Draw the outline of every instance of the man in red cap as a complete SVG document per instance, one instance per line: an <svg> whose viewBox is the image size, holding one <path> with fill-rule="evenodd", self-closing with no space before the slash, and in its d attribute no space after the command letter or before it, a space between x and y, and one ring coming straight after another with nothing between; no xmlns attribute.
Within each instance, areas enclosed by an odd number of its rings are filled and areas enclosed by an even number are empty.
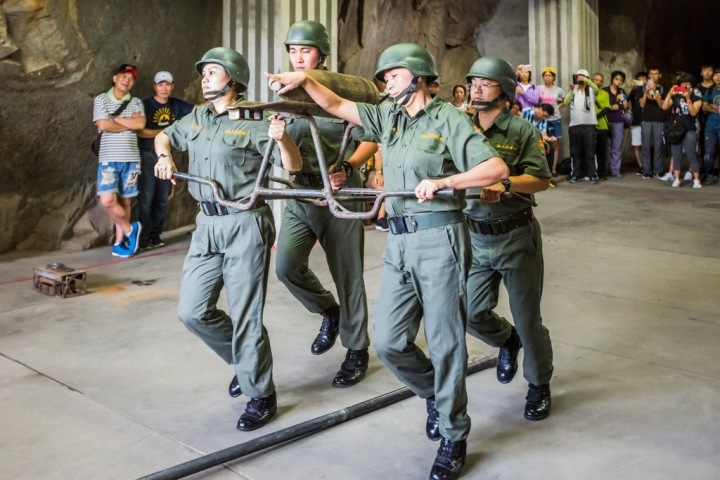
<svg viewBox="0 0 720 480"><path fill-rule="evenodd" d="M140 156L136 132L145 126L145 116L143 102L130 94L138 74L136 67L129 64L122 64L113 72L113 86L110 90L95 97L93 109L93 120L101 136L99 152L99 164L97 176L97 193L101 204L115 225L115 240L112 255L122 257L130 257L137 251L141 228L140 222L131 222L131 198L138 196L138 180L140 173Z"/></svg>

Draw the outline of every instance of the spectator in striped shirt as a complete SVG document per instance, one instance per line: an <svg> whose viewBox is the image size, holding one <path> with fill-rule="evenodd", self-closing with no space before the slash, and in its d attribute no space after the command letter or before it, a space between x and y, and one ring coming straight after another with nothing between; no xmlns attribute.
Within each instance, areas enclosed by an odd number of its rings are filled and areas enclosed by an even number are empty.
<svg viewBox="0 0 720 480"><path fill-rule="evenodd" d="M101 204L115 225L115 239L112 254L123 258L132 256L137 251L141 228L140 222L131 222L131 198L138 196L138 180L141 170L137 136L137 131L144 128L146 119L142 100L129 94L138 75L136 67L129 64L122 64L115 70L112 78L114 87L94 98L93 121L102 135L99 153L99 164L97 174L97 193Z"/></svg>
<svg viewBox="0 0 720 480"><path fill-rule="evenodd" d="M551 154L558 145L558 140L553 129L551 128L551 124L548 120L554 115L555 110L552 105L545 103L539 103L531 110L527 110L523 111L523 118L533 124L541 133L545 146L545 155L548 161L549 166L552 170L553 163L552 162L553 157ZM552 174L554 177L558 174L553 171Z"/></svg>

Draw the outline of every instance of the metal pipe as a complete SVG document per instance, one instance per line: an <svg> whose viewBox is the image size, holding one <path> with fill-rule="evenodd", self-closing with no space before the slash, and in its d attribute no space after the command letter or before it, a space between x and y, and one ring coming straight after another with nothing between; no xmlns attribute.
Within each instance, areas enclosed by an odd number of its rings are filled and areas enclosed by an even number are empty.
<svg viewBox="0 0 720 480"><path fill-rule="evenodd" d="M172 480L184 478L188 476L223 464L294 439L322 431L347 421L383 408L416 395L409 388L403 387L360 403L257 438L198 458L140 478L139 480ZM468 364L467 375L495 366L497 362L497 356L487 356Z"/></svg>

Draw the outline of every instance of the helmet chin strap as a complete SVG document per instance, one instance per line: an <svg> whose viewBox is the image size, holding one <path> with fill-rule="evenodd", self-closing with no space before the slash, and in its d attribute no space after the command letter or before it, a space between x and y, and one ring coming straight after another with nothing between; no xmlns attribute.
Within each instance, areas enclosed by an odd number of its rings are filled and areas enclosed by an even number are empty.
<svg viewBox="0 0 720 480"><path fill-rule="evenodd" d="M221 97L228 92L235 82L231 78L227 83L221 90L217 91L208 91L204 93L204 98L211 102L216 100ZM212 94L212 97L207 97Z"/></svg>
<svg viewBox="0 0 720 480"><path fill-rule="evenodd" d="M394 99L395 102L404 107L409 101L412 96L416 91L417 84L420 78L416 75L414 75L412 80L406 89L400 92ZM403 96L402 100L398 100Z"/></svg>
<svg viewBox="0 0 720 480"><path fill-rule="evenodd" d="M504 101L504 95L501 94L495 99L489 102L483 101L477 101L473 100L471 104L479 111L484 112L489 111L493 109L502 101Z"/></svg>

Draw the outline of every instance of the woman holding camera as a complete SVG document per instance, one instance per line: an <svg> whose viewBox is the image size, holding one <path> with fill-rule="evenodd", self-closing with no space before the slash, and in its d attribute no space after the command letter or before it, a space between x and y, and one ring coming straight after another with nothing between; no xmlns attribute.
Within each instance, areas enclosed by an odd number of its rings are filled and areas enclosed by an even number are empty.
<svg viewBox="0 0 720 480"><path fill-rule="evenodd" d="M682 125L686 132L679 142L671 144L672 168L675 179L671 187L681 187L680 175L681 171L681 162L684 151L690 165L690 170L693 175L693 188L701 188L699 168L696 152L697 135L696 128L696 118L702 106L702 99L694 92L693 87L694 80L691 74L678 75L677 84L672 86L662 105L663 110L670 110L673 122Z"/></svg>
<svg viewBox="0 0 720 480"><path fill-rule="evenodd" d="M607 118L610 129L610 168L612 175L616 178L622 178L620 171L625 125L625 111L629 106L627 93L621 86L625 81L626 77L625 73L621 71L612 71L610 85L603 89L608 93L611 111L608 112Z"/></svg>
<svg viewBox="0 0 720 480"><path fill-rule="evenodd" d="M523 112L527 110L531 112L538 103L540 98L538 88L532 83L532 66L521 64L517 66L516 71L517 80L515 92L515 98L521 103Z"/></svg>

